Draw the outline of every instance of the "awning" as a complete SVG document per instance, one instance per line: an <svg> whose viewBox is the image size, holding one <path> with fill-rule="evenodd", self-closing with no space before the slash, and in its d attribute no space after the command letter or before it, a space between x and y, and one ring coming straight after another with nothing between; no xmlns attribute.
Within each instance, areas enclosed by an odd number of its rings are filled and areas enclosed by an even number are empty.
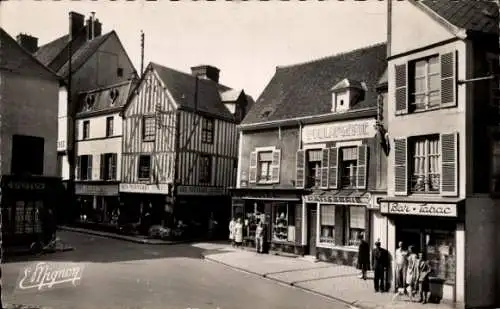
<svg viewBox="0 0 500 309"><path fill-rule="evenodd" d="M331 190L330 191L318 190L314 191L312 194L304 196L305 203L319 203L326 204L347 205L351 205L368 206L370 202L370 198L371 196L369 192L356 190Z"/></svg>

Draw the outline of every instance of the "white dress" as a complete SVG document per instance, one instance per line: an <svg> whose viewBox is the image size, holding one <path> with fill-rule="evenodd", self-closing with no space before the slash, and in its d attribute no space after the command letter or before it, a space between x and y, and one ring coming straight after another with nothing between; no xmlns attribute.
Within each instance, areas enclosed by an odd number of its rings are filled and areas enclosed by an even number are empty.
<svg viewBox="0 0 500 309"><path fill-rule="evenodd" d="M230 221L229 226L229 238L230 240L234 240L234 233L235 225L236 223L234 221Z"/></svg>
<svg viewBox="0 0 500 309"><path fill-rule="evenodd" d="M234 233L234 238L235 242L240 243L242 242L243 234L243 225L241 223L237 223L235 224Z"/></svg>

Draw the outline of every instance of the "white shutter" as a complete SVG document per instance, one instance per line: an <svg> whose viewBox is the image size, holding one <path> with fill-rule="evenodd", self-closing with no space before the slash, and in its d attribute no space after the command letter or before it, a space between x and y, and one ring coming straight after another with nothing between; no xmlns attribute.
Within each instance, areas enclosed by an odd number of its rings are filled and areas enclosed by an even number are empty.
<svg viewBox="0 0 500 309"><path fill-rule="evenodd" d="M271 182L276 184L280 182L280 173L281 155L281 151L280 149L276 149L272 151L272 155L271 172Z"/></svg>
<svg viewBox="0 0 500 309"><path fill-rule="evenodd" d="M257 153L258 152L254 151L250 153L249 168L249 183L256 183L257 179L257 163L258 165L257 158Z"/></svg>

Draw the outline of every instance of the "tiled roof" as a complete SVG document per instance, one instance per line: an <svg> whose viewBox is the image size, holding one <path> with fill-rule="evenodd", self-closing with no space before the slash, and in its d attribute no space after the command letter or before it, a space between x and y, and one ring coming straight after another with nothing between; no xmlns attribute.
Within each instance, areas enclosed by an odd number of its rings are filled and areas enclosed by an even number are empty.
<svg viewBox="0 0 500 309"><path fill-rule="evenodd" d="M0 28L0 70L4 70L14 72L23 75L36 76L44 78L50 78L56 80L61 80L61 78L54 72L45 66L23 48L2 28Z"/></svg>
<svg viewBox="0 0 500 309"><path fill-rule="evenodd" d="M86 114L97 112L103 112L107 110L113 110L122 108L126 104L129 97L135 86L135 81L131 80L128 81L102 88L80 93L78 97L78 113L80 117ZM87 104L87 99L93 97L93 104Z"/></svg>
<svg viewBox="0 0 500 309"><path fill-rule="evenodd" d="M174 98L177 104L184 108L195 109L195 78L193 75L185 73L169 68L160 65L155 63L151 63L152 68L154 69ZM229 112L222 102L219 92L230 90L228 87L218 84L211 80L203 79L199 79L198 86L198 102L197 109L202 112L218 117L229 119L234 119L233 115Z"/></svg>
<svg viewBox="0 0 500 309"><path fill-rule="evenodd" d="M78 50L73 53L72 60L72 72L74 72L80 68L80 66L84 64L97 50L101 45L104 42L111 36L117 34L113 31L112 31L105 34L83 44ZM58 74L64 77L67 77L69 68L69 63L67 62L58 70Z"/></svg>
<svg viewBox="0 0 500 309"><path fill-rule="evenodd" d="M384 72L380 78L378 82L378 86L383 86L388 84L388 74L387 67Z"/></svg>
<svg viewBox="0 0 500 309"><path fill-rule="evenodd" d="M386 68L386 44L383 43L305 63L284 67L278 67L275 74L241 124L247 124L277 120L282 120L299 117L311 116L331 113L332 99L331 88L339 82L346 78L366 83L368 90L365 95L365 99L351 107L352 110L375 107L377 95L375 90L378 80Z"/></svg>
<svg viewBox="0 0 500 309"><path fill-rule="evenodd" d="M48 67L52 61L61 53L68 43L68 34L61 37L44 45L40 46L38 50L33 55L42 63Z"/></svg>
<svg viewBox="0 0 500 309"><path fill-rule="evenodd" d="M499 30L498 15L499 11L498 6L495 1L487 0L423 0L421 1L417 1L417 4L423 4L438 14L454 26L473 32L481 32L497 34Z"/></svg>

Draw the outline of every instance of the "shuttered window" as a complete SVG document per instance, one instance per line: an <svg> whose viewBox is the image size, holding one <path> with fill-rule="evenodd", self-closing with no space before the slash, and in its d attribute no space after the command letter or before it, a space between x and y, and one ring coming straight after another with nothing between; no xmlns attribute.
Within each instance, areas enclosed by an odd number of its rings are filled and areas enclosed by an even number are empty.
<svg viewBox="0 0 500 309"><path fill-rule="evenodd" d="M397 114L406 113L408 112L408 98L407 87L408 89L407 82L407 64L395 65L395 92L396 112Z"/></svg>
<svg viewBox="0 0 500 309"><path fill-rule="evenodd" d="M272 151L271 171L271 182L277 185L280 181L280 175L281 155L281 151L280 149L276 149Z"/></svg>
<svg viewBox="0 0 500 309"><path fill-rule="evenodd" d="M249 183L256 183L257 179L257 164L258 160L257 155L258 155L256 151L254 151L250 153L249 164Z"/></svg>
<svg viewBox="0 0 500 309"><path fill-rule="evenodd" d="M334 147L331 147L329 153L329 170L328 183L328 187L332 189L337 189L338 185L338 163L339 155L338 148Z"/></svg>
<svg viewBox="0 0 500 309"><path fill-rule="evenodd" d="M441 134L441 139L440 143L442 160L441 158L441 195L446 196L458 196L458 133L450 133L448 134Z"/></svg>
<svg viewBox="0 0 500 309"><path fill-rule="evenodd" d="M321 188L326 189L328 188L328 184L329 164L329 150L327 147L326 149L322 149L321 172Z"/></svg>
<svg viewBox="0 0 500 309"><path fill-rule="evenodd" d="M116 180L117 178L117 154L115 153L107 153L105 154L101 154L100 159L100 179L105 180Z"/></svg>
<svg viewBox="0 0 500 309"><path fill-rule="evenodd" d="M271 177L272 169L271 170L272 160L273 155L272 151L267 151L265 152L258 152L258 159L257 166L258 169L257 174L258 172L257 181L260 182L267 182L271 181Z"/></svg>
<svg viewBox="0 0 500 309"><path fill-rule="evenodd" d="M438 55L416 61L412 65L413 78L412 83L412 110L424 110L432 108L439 107L441 100L440 95L441 83L439 59Z"/></svg>
<svg viewBox="0 0 500 309"><path fill-rule="evenodd" d="M303 150L298 150L296 153L296 181L295 186L298 188L304 188L305 186L305 151Z"/></svg>
<svg viewBox="0 0 500 309"><path fill-rule="evenodd" d="M394 159L395 157L394 166L394 171L395 195L407 195L407 185L408 181L407 174L407 142L406 138L396 138L394 141L395 148L395 152Z"/></svg>
<svg viewBox="0 0 500 309"><path fill-rule="evenodd" d="M410 181L410 188L412 193L431 193L440 191L440 187L441 173L439 163L440 156L439 141L439 135L433 135L427 136L416 137L411 139L412 169Z"/></svg>

